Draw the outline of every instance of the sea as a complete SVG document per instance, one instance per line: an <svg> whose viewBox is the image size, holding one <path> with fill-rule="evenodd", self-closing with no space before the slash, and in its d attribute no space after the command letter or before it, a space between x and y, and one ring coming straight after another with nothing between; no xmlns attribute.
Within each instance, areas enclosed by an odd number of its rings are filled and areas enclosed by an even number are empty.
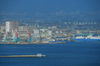
<svg viewBox="0 0 100 66"><path fill-rule="evenodd" d="M10 57L0 58L0 66L100 66L100 41L82 41L80 42L67 42L64 44L29 44L25 45L21 44L0 44L0 56L15 55L30 55L40 53L46 55L46 57L38 57L36 58L32 57L28 57L22 58L24 57L17 58L19 57L14 58Z"/></svg>

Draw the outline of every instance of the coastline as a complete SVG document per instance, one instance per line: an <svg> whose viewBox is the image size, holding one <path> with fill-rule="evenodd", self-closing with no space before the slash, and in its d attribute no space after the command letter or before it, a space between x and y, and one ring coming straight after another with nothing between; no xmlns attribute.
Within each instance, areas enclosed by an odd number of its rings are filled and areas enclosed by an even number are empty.
<svg viewBox="0 0 100 66"><path fill-rule="evenodd" d="M38 44L36 45L40 44L38 45L49 44L65 44L67 42L59 42L47 43L43 43L39 42L35 43L3 43L5 42L1 43L0 44L15 44L19 45L19 44L23 45L27 45Z"/></svg>

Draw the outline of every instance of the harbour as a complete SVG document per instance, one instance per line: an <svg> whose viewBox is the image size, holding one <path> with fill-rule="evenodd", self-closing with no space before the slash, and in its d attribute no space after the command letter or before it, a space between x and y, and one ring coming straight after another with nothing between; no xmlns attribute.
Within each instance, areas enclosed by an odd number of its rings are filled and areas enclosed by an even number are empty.
<svg viewBox="0 0 100 66"><path fill-rule="evenodd" d="M99 27L97 31L96 29L98 28L96 26L99 26L98 22L92 22L92 21L88 23L84 22L75 22L71 23L67 22L62 23L61 26L63 25L63 27L59 27L58 25L60 24L51 26L46 26L34 24L30 25L29 23L29 25L25 24L24 25L20 25L20 23L16 21L5 21L4 24L6 25L1 24L0 29L0 44L54 44L61 43L65 43L65 41L72 41L87 40L100 40L100 34ZM74 25L71 28L73 29L70 29L70 25ZM89 27L87 26L89 25L94 29L92 29ZM94 24L95 26L95 28L93 28L93 26ZM89 31L85 29L90 29ZM83 28L82 30L80 29Z"/></svg>
<svg viewBox="0 0 100 66"><path fill-rule="evenodd" d="M0 66L100 66L100 0L0 0Z"/></svg>

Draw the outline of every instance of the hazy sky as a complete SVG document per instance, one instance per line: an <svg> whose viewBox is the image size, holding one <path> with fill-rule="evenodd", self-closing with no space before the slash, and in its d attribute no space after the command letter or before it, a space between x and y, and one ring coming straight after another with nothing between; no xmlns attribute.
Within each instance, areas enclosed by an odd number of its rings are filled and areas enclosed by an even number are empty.
<svg viewBox="0 0 100 66"><path fill-rule="evenodd" d="M44 14L53 13L60 14L73 13L73 14L78 12L78 13L80 12L86 15L88 14L86 13L95 14L95 15L93 16L98 17L99 14L100 16L100 0L0 0L0 13L4 13L2 12L6 13L7 12L14 13L12 12L17 13L26 13L34 16L34 14L39 13L37 14L42 13L46 13Z"/></svg>
<svg viewBox="0 0 100 66"><path fill-rule="evenodd" d="M7 10L8 11L23 12L23 11L28 12L32 12L39 11L43 12L56 11L62 10L69 11L83 11L81 12L86 11L100 11L100 0L0 0L0 11Z"/></svg>

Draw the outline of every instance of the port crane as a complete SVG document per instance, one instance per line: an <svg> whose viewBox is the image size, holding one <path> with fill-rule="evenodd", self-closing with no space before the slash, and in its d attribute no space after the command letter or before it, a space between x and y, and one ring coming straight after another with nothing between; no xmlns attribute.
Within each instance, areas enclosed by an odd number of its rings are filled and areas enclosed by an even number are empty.
<svg viewBox="0 0 100 66"><path fill-rule="evenodd" d="M7 42L6 35L7 34L5 34L2 40L2 42Z"/></svg>
<svg viewBox="0 0 100 66"><path fill-rule="evenodd" d="M19 39L17 30L16 29L14 33L13 31L12 42L17 42L21 39Z"/></svg>
<svg viewBox="0 0 100 66"><path fill-rule="evenodd" d="M30 30L28 30L28 32L29 40L28 40L31 44L32 42L32 38Z"/></svg>

